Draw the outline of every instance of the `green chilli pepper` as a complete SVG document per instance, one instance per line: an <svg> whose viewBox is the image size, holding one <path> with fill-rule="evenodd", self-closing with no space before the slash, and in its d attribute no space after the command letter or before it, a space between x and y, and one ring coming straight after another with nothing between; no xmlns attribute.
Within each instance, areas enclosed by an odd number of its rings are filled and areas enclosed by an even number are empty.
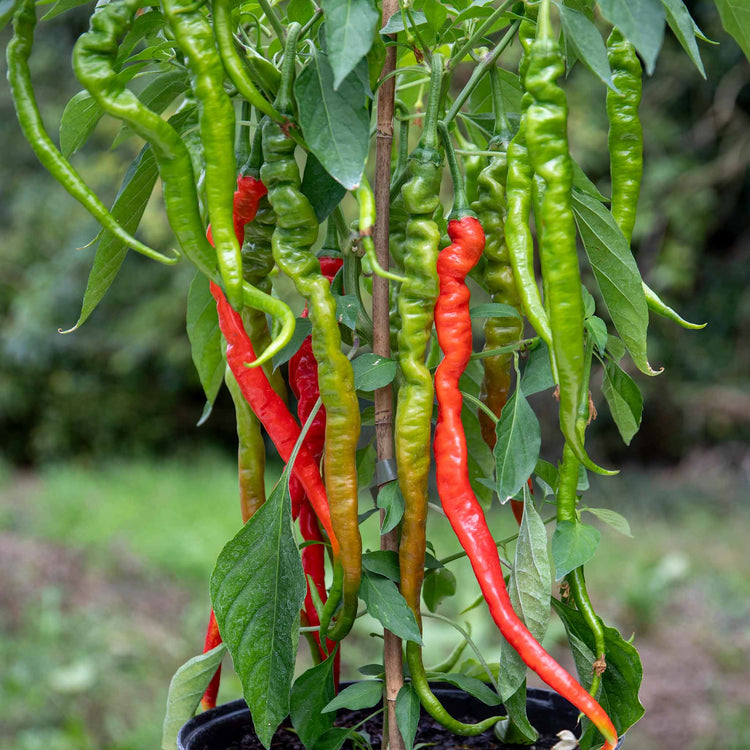
<svg viewBox="0 0 750 750"><path fill-rule="evenodd" d="M583 307L576 241L576 230L572 206L572 189L573 173L567 138L567 100L556 80L566 72L557 40L553 38L549 18L549 6L545 1L537 28L537 36L530 48L524 86L532 97L524 118L529 158L532 168L544 181L544 193L541 203L540 255L543 275L548 293L546 301L552 335L552 349L557 373L561 431L578 459L589 469L604 474L613 473L596 466L584 450L586 420L578 416L578 403L584 379Z"/></svg>
<svg viewBox="0 0 750 750"><path fill-rule="evenodd" d="M166 210L170 223L184 253L201 272L213 280L218 281L216 252L206 238L198 203L190 154L178 133L158 115L147 107L119 80L115 66L119 39L126 34L140 5L139 0L114 0L96 11L90 19L90 30L79 37L73 52L73 67L79 81L106 112L125 122L152 146L162 180ZM294 316L286 304L244 283L242 287L242 301L247 305L257 308L282 321L281 332L267 349L251 365L257 366L269 360L289 342L294 330ZM234 183L234 177L228 193L231 207ZM237 245L230 211L230 229ZM233 172L234 158L233 151L230 160Z"/></svg>
<svg viewBox="0 0 750 750"><path fill-rule="evenodd" d="M360 416L351 363L342 351L335 303L328 280L320 271L320 263L310 249L317 239L318 223L313 208L300 189L301 179L294 155L295 143L276 122L265 120L262 132L264 162L260 174L268 190L268 197L277 217L277 225L272 238L273 257L282 272L292 279L298 292L307 301L312 329L312 349L318 364L320 396L326 411L326 431L325 474L333 527L341 548L340 558L335 563L333 594L341 586L342 610L329 630L328 623L338 597L330 596L321 619L321 639L325 636L338 641L350 631L356 615L361 572L361 542L358 525L356 450L360 429ZM291 115L296 43L300 29L299 24L293 23L288 26L281 85L274 105L282 115Z"/></svg>
<svg viewBox="0 0 750 750"><path fill-rule="evenodd" d="M123 228L100 200L85 183L73 166L63 157L46 132L35 98L29 66L29 58L31 54L36 23L36 13L34 0L23 0L13 16L13 36L7 47L6 54L11 95L21 129L40 162L57 181L96 218L103 227L119 240L136 251L153 260L167 264L175 264L177 257L168 257L148 247L133 237Z"/></svg>
<svg viewBox="0 0 750 750"><path fill-rule="evenodd" d="M612 188L611 213L626 238L630 243L634 226L643 170L643 135L638 113L642 89L642 70L640 62L632 44L626 40L618 29L614 28L607 39L607 51L614 85L619 92L607 88L606 107L609 123L608 142ZM664 303L644 281L643 288L649 310L671 320L684 328L697 329L703 328L706 324L696 324L686 321L673 309Z"/></svg>

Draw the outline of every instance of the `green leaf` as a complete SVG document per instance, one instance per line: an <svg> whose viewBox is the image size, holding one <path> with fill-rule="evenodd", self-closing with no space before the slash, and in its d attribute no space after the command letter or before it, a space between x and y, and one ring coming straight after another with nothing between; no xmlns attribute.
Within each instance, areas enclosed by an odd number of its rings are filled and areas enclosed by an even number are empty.
<svg viewBox="0 0 750 750"><path fill-rule="evenodd" d="M724 28L737 42L743 51L747 59L750 60L750 11L745 0L716 0L716 5Z"/></svg>
<svg viewBox="0 0 750 750"><path fill-rule="evenodd" d="M190 659L177 670L171 680L167 697L166 712L163 724L161 748L165 750L175 750L177 746L177 736L182 726L193 717L204 693L219 666L227 649L226 644L221 643L213 649Z"/></svg>
<svg viewBox="0 0 750 750"><path fill-rule="evenodd" d="M529 353L528 361L524 369L521 384L521 388L524 394L528 396L548 389L554 386L555 382L552 373L548 347L542 342Z"/></svg>
<svg viewBox="0 0 750 750"><path fill-rule="evenodd" d="M250 709L255 730L261 742L268 748L275 730L289 712L290 704L289 698L294 672L298 640L299 613L305 597L306 583L291 521L291 505L287 482L282 478L265 502L221 552L210 580L211 600L220 630L232 656L235 670L243 684L243 695Z"/></svg>
<svg viewBox="0 0 750 750"><path fill-rule="evenodd" d="M377 460L377 451L374 444L371 442L366 446L356 451L356 462L358 483L362 487L366 487L370 485L374 476Z"/></svg>
<svg viewBox="0 0 750 750"><path fill-rule="evenodd" d="M115 64L119 68L126 61L140 41L145 38L149 38L155 35L166 23L164 17L159 10L152 9L148 10L143 9L145 12L135 18L129 31L120 44L117 51L117 56Z"/></svg>
<svg viewBox="0 0 750 750"><path fill-rule="evenodd" d="M290 0L287 6L287 14L289 22L296 22L303 25L312 18L315 12L315 7L312 0Z"/></svg>
<svg viewBox="0 0 750 750"><path fill-rule="evenodd" d="M377 507L385 511L385 515L382 523L381 534L385 534L394 529L401 522L405 508L405 501L397 481L394 481L382 486L379 490L377 498Z"/></svg>
<svg viewBox="0 0 750 750"><path fill-rule="evenodd" d="M608 335L606 323L600 318L596 316L585 319L584 325L592 337L597 348L602 355L605 352L608 339Z"/></svg>
<svg viewBox="0 0 750 750"><path fill-rule="evenodd" d="M594 556L601 537L599 530L592 526L576 521L558 521L551 542L552 557L555 565L555 579L559 581L571 571L585 564Z"/></svg>
<svg viewBox="0 0 750 750"><path fill-rule="evenodd" d="M573 185L574 189L590 196L601 202L607 202L610 200L600 192L596 186L585 173L576 161L572 159L573 171Z"/></svg>
<svg viewBox="0 0 750 750"><path fill-rule="evenodd" d="M340 709L357 710L371 708L381 701L383 697L383 682L374 680L364 680L366 681L356 682L343 690L325 706L323 707L322 711L327 712L333 712Z"/></svg>
<svg viewBox="0 0 750 750"><path fill-rule="evenodd" d="M340 203L346 193L346 189L329 174L317 158L312 154L308 154L300 190L309 200L315 212L318 222L322 223Z"/></svg>
<svg viewBox="0 0 750 750"><path fill-rule="evenodd" d="M396 374L397 366L394 360L371 353L365 353L355 358L352 362L356 389L369 392L385 386L392 382Z"/></svg>
<svg viewBox="0 0 750 750"><path fill-rule="evenodd" d="M547 548L547 536L545 526L534 505L529 492L524 489L524 511L515 553L514 565L509 579L508 590L513 609L530 631L536 640L541 642L547 629L550 615L549 605L551 586L550 566ZM527 667L513 647L503 639L501 648L499 689L503 700L512 696L524 683Z"/></svg>
<svg viewBox="0 0 750 750"><path fill-rule="evenodd" d="M614 421L625 444L629 445L633 437L637 433L640 426L643 406L643 398L638 387L631 377L614 362L606 361L602 389Z"/></svg>
<svg viewBox="0 0 750 750"><path fill-rule="evenodd" d="M191 355L208 402L212 405L220 389L223 380L225 369L221 345L221 332L219 326L216 303L211 294L208 279L197 271L189 290L187 306L187 332L191 347Z"/></svg>
<svg viewBox="0 0 750 750"><path fill-rule="evenodd" d="M356 295L344 295L336 297L336 315L338 322L351 330L356 330L357 317L359 312L359 301Z"/></svg>
<svg viewBox="0 0 750 750"><path fill-rule="evenodd" d="M308 317L297 317L295 328L291 340L272 358L274 369L289 361L300 348L307 337L311 335L312 325Z"/></svg>
<svg viewBox="0 0 750 750"><path fill-rule="evenodd" d="M660 0L598 0L601 11L605 18L618 28L628 40L632 43L644 59L646 69L649 75L652 73L663 41L665 21L665 12Z"/></svg>
<svg viewBox="0 0 750 750"><path fill-rule="evenodd" d="M582 510L591 513L618 532L632 539L632 535L629 523L625 517L613 510L602 508L591 508L587 507Z"/></svg>
<svg viewBox="0 0 750 750"><path fill-rule="evenodd" d="M362 557L362 566L366 569L371 572L388 578L396 583L400 583L400 573L398 555L395 551L385 550L374 550L376 551L365 552Z"/></svg>
<svg viewBox="0 0 750 750"><path fill-rule="evenodd" d="M425 574L422 592L422 597L429 611L434 613L442 601L455 595L457 588L457 581L455 575L445 567L435 569L431 569Z"/></svg>
<svg viewBox="0 0 750 750"><path fill-rule="evenodd" d="M90 0L58 0L55 4L41 19L43 21L48 21L72 9L88 3Z"/></svg>
<svg viewBox="0 0 750 750"><path fill-rule="evenodd" d="M467 447L467 460L470 476L480 479L488 478L489 487L479 484L474 486L475 493L480 503L487 508L490 504L495 490L495 486L492 480L495 465L492 453L482 437L481 428L477 412L470 404L464 402L461 415Z"/></svg>
<svg viewBox="0 0 750 750"><path fill-rule="evenodd" d="M604 631L607 668L602 676L602 688L597 700L610 717L620 736L644 715L644 709L638 698L642 677L642 668L639 656L634 646L624 640L616 630L605 625ZM553 598L552 605L562 620L568 634L574 636L585 644L592 656L595 650L593 636L581 613ZM581 750L588 750L601 745L602 740L587 719L583 723L583 734L580 741ZM591 662L580 662L580 649L572 649L580 681L586 688L590 687L592 677Z"/></svg>
<svg viewBox="0 0 750 750"><path fill-rule="evenodd" d="M461 673L448 673L440 677L441 681L449 682L475 698L490 706L496 706L501 704L501 698L490 688L485 683L478 679Z"/></svg>
<svg viewBox="0 0 750 750"><path fill-rule="evenodd" d="M442 3L435 0L424 0L423 5L423 9L429 26L434 33L440 31L448 17L448 12Z"/></svg>
<svg viewBox="0 0 750 750"><path fill-rule="evenodd" d="M158 170L153 153L149 146L145 146L129 167L111 210L112 214L127 232L134 233L146 208L158 175ZM79 317L75 324L68 332L75 330L83 324L97 306L114 280L126 256L128 249L123 242L104 229L101 234L91 271L90 271Z"/></svg>
<svg viewBox="0 0 750 750"><path fill-rule="evenodd" d="M12 18L17 8L20 4L21 0L0 0L0 30L1 32Z"/></svg>
<svg viewBox="0 0 750 750"><path fill-rule="evenodd" d="M292 725L306 748L312 747L318 738L333 726L334 715L321 710L335 697L334 674L334 654L331 654L327 659L307 670L296 679L291 689L290 704L290 716Z"/></svg>
<svg viewBox="0 0 750 750"><path fill-rule="evenodd" d="M368 606L369 614L379 621L383 626L400 638L422 644L421 634L414 615L394 583L389 579L382 576L363 571L360 596Z"/></svg>
<svg viewBox="0 0 750 750"><path fill-rule="evenodd" d="M369 151L369 116L366 104L366 92L361 78L353 70L335 90L333 73L327 56L313 47L310 61L297 78L294 85L295 95L299 110L299 121L305 139L310 149L330 175L348 190L358 188Z"/></svg>
<svg viewBox="0 0 750 750"><path fill-rule="evenodd" d="M327 49L334 75L334 89L336 90L369 51L372 44L379 18L379 14L372 0L321 0L321 6L324 12Z"/></svg>
<svg viewBox="0 0 750 750"><path fill-rule="evenodd" d="M556 467L547 461L541 459L535 464L534 473L537 478L537 482L542 489L545 497L555 494L558 483L558 471Z"/></svg>
<svg viewBox="0 0 750 750"><path fill-rule="evenodd" d="M403 20L400 11L392 15L385 26L380 30L380 34L385 36L395 34L404 30ZM414 28L418 28L429 25L426 17L424 13L420 11L412 11L412 17L414 21Z"/></svg>
<svg viewBox="0 0 750 750"><path fill-rule="evenodd" d="M704 79L706 75L696 40L696 25L682 0L661 0L666 12L668 24L685 51L696 66Z"/></svg>
<svg viewBox="0 0 750 750"><path fill-rule="evenodd" d="M510 305L502 303L487 303L478 305L470 310L471 318L507 318L512 317L517 318L521 318L519 311L514 307Z"/></svg>
<svg viewBox="0 0 750 750"><path fill-rule="evenodd" d="M514 497L522 488L534 469L538 458L541 445L541 435L539 423L519 385L506 404L496 427L497 441L494 450L496 465L496 491L501 502L505 502L507 498Z"/></svg>
<svg viewBox="0 0 750 750"><path fill-rule="evenodd" d="M410 683L406 683L400 689L396 701L395 710L397 725L402 738L404 742L405 750L411 750L414 744L420 718L420 700L418 695Z"/></svg>
<svg viewBox="0 0 750 750"><path fill-rule="evenodd" d="M87 91L80 91L69 100L62 114L59 130L61 153L67 159L79 149L86 141L103 115L103 110Z"/></svg>
<svg viewBox="0 0 750 750"><path fill-rule="evenodd" d="M609 87L614 89L611 71L607 55L606 45L595 25L584 14L564 5L558 5L566 41L572 45L577 56L595 75Z"/></svg>
<svg viewBox="0 0 750 750"><path fill-rule="evenodd" d="M147 107L157 114L162 114L175 99L189 88L189 81L184 69L173 69L153 77L138 95L139 100ZM134 131L123 123L111 147L114 148L133 135Z"/></svg>
<svg viewBox="0 0 750 750"><path fill-rule="evenodd" d="M616 328L639 370L649 375L659 374L649 364L647 354L648 309L642 284L642 280L628 243L610 213L602 204L590 197L579 193L573 193L573 203L577 225L601 293Z"/></svg>
<svg viewBox="0 0 750 750"><path fill-rule="evenodd" d="M619 362L625 355L626 350L622 341L618 338L616 336L608 335L607 341L606 352L609 357L616 362Z"/></svg>

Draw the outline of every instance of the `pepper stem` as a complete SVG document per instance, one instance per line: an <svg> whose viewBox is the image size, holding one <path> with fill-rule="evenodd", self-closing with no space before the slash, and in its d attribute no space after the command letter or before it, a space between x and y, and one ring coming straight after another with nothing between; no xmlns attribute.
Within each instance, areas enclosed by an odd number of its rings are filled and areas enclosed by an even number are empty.
<svg viewBox="0 0 750 750"><path fill-rule="evenodd" d="M512 136L511 126L506 113L499 78L496 67L493 66L490 70L490 77L494 116L493 139L509 142Z"/></svg>
<svg viewBox="0 0 750 750"><path fill-rule="evenodd" d="M250 153L240 171L241 176L252 176L259 179L259 177L263 159L262 154L262 120L257 125L253 138Z"/></svg>
<svg viewBox="0 0 750 750"><path fill-rule="evenodd" d="M438 150L439 141L437 131L440 107L442 89L443 67L443 58L441 54L435 53L432 57L431 63L432 63L430 84L427 108L425 116L423 133L419 144L424 148Z"/></svg>
<svg viewBox="0 0 750 750"><path fill-rule="evenodd" d="M297 43L301 29L300 23L294 22L288 26L286 41L284 47L284 55L281 70L281 80L277 96L275 102L275 106L282 114L291 115L293 97L292 86L293 86L295 71L295 59Z"/></svg>
<svg viewBox="0 0 750 750"><path fill-rule="evenodd" d="M241 113L237 136L236 157L237 166L241 173L244 173L245 166L250 157L250 151L251 133L250 124L252 116L252 105L247 101L243 99L241 106Z"/></svg>
<svg viewBox="0 0 750 750"><path fill-rule="evenodd" d="M449 220L459 219L468 216L476 216L470 207L467 197L463 178L461 174L447 125L442 121L438 123L438 128L443 141L444 146L454 188L454 202L453 207L449 215Z"/></svg>
<svg viewBox="0 0 750 750"><path fill-rule="evenodd" d="M553 31L551 23L550 10L550 0L541 0L540 10L537 23L536 39L551 39L553 36Z"/></svg>

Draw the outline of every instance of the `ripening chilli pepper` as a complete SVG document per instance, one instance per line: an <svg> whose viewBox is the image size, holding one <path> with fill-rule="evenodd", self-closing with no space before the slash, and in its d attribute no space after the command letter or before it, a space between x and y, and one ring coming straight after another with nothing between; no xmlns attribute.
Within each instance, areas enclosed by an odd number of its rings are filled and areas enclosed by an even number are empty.
<svg viewBox="0 0 750 750"><path fill-rule="evenodd" d="M630 244L632 236L643 170L643 135L638 113L642 89L642 68L634 47L617 28L613 28L607 40L607 53L612 75L613 84L618 90L607 89L606 106L609 123L608 143L612 186L611 195L611 214ZM687 329L702 329L706 324L694 324L684 319L672 308L667 305L646 283L642 282L644 292L649 309Z"/></svg>
<svg viewBox="0 0 750 750"><path fill-rule="evenodd" d="M602 708L539 644L514 612L508 594L496 545L470 483L466 438L461 419L462 401L459 380L467 365L472 352L471 320L469 310L469 291L465 284L466 275L482 254L484 235L478 221L470 216L450 222L448 230L453 244L441 252L438 261L440 291L435 312L435 322L439 343L445 355L435 374L435 389L438 405L438 419L434 441L437 486L443 508L463 548L467 554L491 614L502 634L523 660L547 684L570 701L590 718L607 740L604 750L612 750L617 742L617 733Z"/></svg>
<svg viewBox="0 0 750 750"><path fill-rule="evenodd" d="M215 281L219 280L216 252L206 238L199 207L191 159L186 145L172 126L144 104L122 82L116 65L119 41L130 29L136 12L141 6L140 0L113 0L95 11L90 20L90 29L78 38L73 51L73 68L78 80L105 112L126 123L152 146L162 182L165 204L169 222L184 253L204 275ZM254 288L245 282L242 286L242 300L244 304L257 308L280 320L282 328L278 336L253 363L254 368L271 359L292 338L295 322L293 314L285 303ZM230 216L229 220L232 239L236 242ZM227 190L231 196L234 182L234 177ZM235 161L232 151L231 164Z"/></svg>
<svg viewBox="0 0 750 750"><path fill-rule="evenodd" d="M572 206L572 190L573 172L567 137L567 103L565 94L556 81L566 71L557 40L552 36L548 0L544 0L537 27L537 36L529 51L524 85L531 97L524 120L529 160L534 171L544 182L544 193L541 203L540 257L552 338L551 354L555 364L559 398L559 416L561 431L579 461L589 469L602 474L614 473L598 467L587 455L584 446L586 419L579 416L578 405L584 378L583 311L580 274L576 244L576 229Z"/></svg>
<svg viewBox="0 0 750 750"><path fill-rule="evenodd" d="M326 410L326 444L335 447L325 453L324 464L332 521L342 553L335 562L333 592L326 605L320 631L334 640L340 640L350 631L356 617L361 573L361 539L359 534L356 462L356 448L360 430L360 415L351 363L342 351L335 302L327 280L320 271L320 263L310 249L317 238L318 224L313 208L300 189L301 179L294 155L295 143L276 122L265 120L262 137L264 160L260 175L268 189L268 197L277 217L277 225L272 238L273 256L280 270L293 281L298 292L307 301L312 329L312 349L318 364L318 379L321 399ZM291 115L296 46L300 25L293 23L288 26L280 89L275 102L276 109L284 115ZM340 589L342 608L333 625L329 625Z"/></svg>
<svg viewBox="0 0 750 750"><path fill-rule="evenodd" d="M149 258L167 264L176 263L177 257L168 257L148 247L133 237L123 228L54 144L45 129L35 98L29 66L29 58L31 54L36 23L36 8L34 0L22 0L13 17L13 36L6 48L8 77L13 104L22 130L38 159L51 175L112 235L129 247Z"/></svg>

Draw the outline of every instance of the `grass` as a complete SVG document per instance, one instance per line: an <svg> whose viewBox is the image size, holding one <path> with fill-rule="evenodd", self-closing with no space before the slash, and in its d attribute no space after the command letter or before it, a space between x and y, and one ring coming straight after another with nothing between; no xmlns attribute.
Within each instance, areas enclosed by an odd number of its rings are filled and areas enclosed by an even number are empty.
<svg viewBox="0 0 750 750"><path fill-rule="evenodd" d="M139 750L158 746L167 684L176 667L200 649L208 607L207 580L218 551L239 528L235 471L231 459L209 454L182 460L49 468L33 476L0 472L0 659L0 693L6 730L0 748L18 750ZM639 748L745 748L750 725L744 681L750 648L747 626L750 597L745 561L750 515L723 491L720 502L690 477L631 472L631 478L593 486L598 505L631 510L634 539L603 528L603 541L587 580L600 614L628 637L632 632L643 655L645 674L643 696L648 712L627 743ZM465 559L450 564L459 581L457 594L439 612L472 623L474 635L490 662L499 658L499 639L482 606L459 616L480 592ZM364 620L344 645L344 677L357 677L355 666L380 660L378 641L368 637L376 623ZM448 625L426 623L427 664L441 660L459 639ZM428 532L439 558L459 550L446 519L432 513ZM508 508L495 507L489 519L498 538L515 530ZM221 699L239 695L239 683L226 666ZM365 547L378 547L376 517L362 525ZM563 628L554 621L545 643L559 654ZM362 509L372 501L362 493ZM301 667L308 659L303 645Z"/></svg>

